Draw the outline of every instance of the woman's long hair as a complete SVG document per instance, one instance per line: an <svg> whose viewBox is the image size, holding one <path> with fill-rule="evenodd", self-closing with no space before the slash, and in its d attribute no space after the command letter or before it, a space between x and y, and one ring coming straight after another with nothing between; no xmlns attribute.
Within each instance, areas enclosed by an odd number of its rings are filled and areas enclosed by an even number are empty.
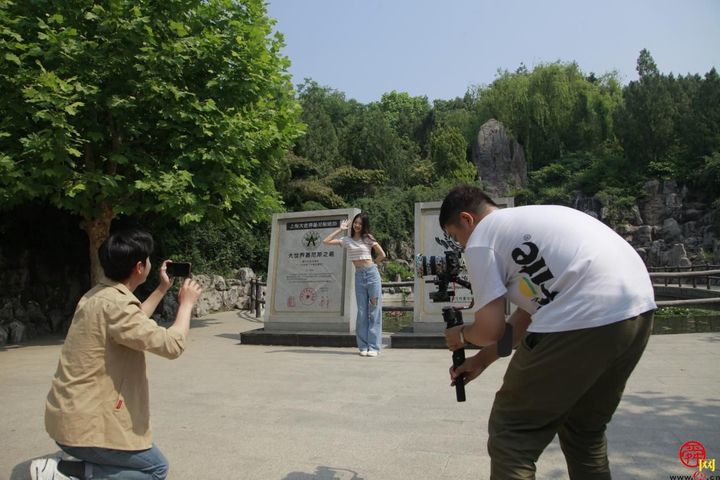
<svg viewBox="0 0 720 480"><path fill-rule="evenodd" d="M361 212L354 217L351 226L352 231L351 238L355 238L355 234L354 225L356 220L360 217L361 223L360 239L369 239L374 242L376 240L370 232L370 223L368 214L364 212Z"/></svg>

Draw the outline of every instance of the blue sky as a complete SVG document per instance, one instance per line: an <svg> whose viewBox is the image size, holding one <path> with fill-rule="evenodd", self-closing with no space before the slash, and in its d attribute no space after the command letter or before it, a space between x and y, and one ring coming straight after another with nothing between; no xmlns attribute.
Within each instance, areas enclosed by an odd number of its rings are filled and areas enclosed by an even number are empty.
<svg viewBox="0 0 720 480"><path fill-rule="evenodd" d="M432 99L449 99L463 95L469 86L491 84L499 69L515 70L522 62L530 68L538 64L556 61L576 61L583 72L600 74L617 70L623 83L636 79L635 65L640 49L649 49L661 72L674 74L705 73L713 67L720 70L720 0L493 0L268 0L268 14L277 20L276 29L284 34L286 46L283 52L292 62L290 72L296 85L308 76L322 85L334 88L363 103L379 100L383 93L395 90Z"/></svg>

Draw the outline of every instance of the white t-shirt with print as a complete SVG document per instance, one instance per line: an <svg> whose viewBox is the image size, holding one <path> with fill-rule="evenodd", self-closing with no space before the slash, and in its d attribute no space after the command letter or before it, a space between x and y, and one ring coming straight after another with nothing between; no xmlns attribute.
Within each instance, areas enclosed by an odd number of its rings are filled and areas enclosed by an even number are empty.
<svg viewBox="0 0 720 480"><path fill-rule="evenodd" d="M586 214L571 208L559 206L524 206L494 210L478 224L468 240L464 255L471 281L476 311L498 297L505 296L514 304L533 315L529 332L559 332L600 326L623 320L656 308L653 288L645 265L631 245L606 225Z"/></svg>

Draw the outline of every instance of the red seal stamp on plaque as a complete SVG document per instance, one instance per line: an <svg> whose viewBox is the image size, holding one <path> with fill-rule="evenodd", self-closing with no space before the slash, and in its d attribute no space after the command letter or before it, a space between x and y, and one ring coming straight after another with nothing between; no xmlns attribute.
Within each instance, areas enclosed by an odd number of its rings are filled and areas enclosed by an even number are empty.
<svg viewBox="0 0 720 480"><path fill-rule="evenodd" d="M684 443L679 450L679 459L687 468L698 468L699 461L706 459L706 451L704 445L700 442L692 440Z"/></svg>
<svg viewBox="0 0 720 480"><path fill-rule="evenodd" d="M316 299L316 293L314 289L308 287L303 289L300 294L300 301L305 305L310 305L314 303Z"/></svg>

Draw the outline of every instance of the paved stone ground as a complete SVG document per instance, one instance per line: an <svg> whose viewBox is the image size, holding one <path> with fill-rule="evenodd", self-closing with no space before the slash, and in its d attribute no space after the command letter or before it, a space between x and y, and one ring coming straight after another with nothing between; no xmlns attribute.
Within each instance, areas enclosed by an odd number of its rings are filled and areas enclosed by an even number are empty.
<svg viewBox="0 0 720 480"><path fill-rule="evenodd" d="M495 390L499 385L508 360L500 360L467 388L468 402L457 404L448 380L449 351L385 349L378 358L361 358L354 349L278 347L239 345L239 331L260 327L253 319L234 311L194 321L186 353L175 362L149 355L152 413L156 441L171 463L170 479L345 480L439 479L456 480L488 478L489 462L485 449L487 419ZM720 458L720 333L653 336L647 352L630 381L624 399L609 429L610 456L615 479L670 479L670 475L693 474L678 461L678 449L687 439L703 442L710 458ZM0 479L26 480L29 461L58 451L43 428L43 404L56 364L62 339L49 339L41 343L0 348ZM538 479L567 479L563 457L557 442L552 442L538 463Z"/></svg>

